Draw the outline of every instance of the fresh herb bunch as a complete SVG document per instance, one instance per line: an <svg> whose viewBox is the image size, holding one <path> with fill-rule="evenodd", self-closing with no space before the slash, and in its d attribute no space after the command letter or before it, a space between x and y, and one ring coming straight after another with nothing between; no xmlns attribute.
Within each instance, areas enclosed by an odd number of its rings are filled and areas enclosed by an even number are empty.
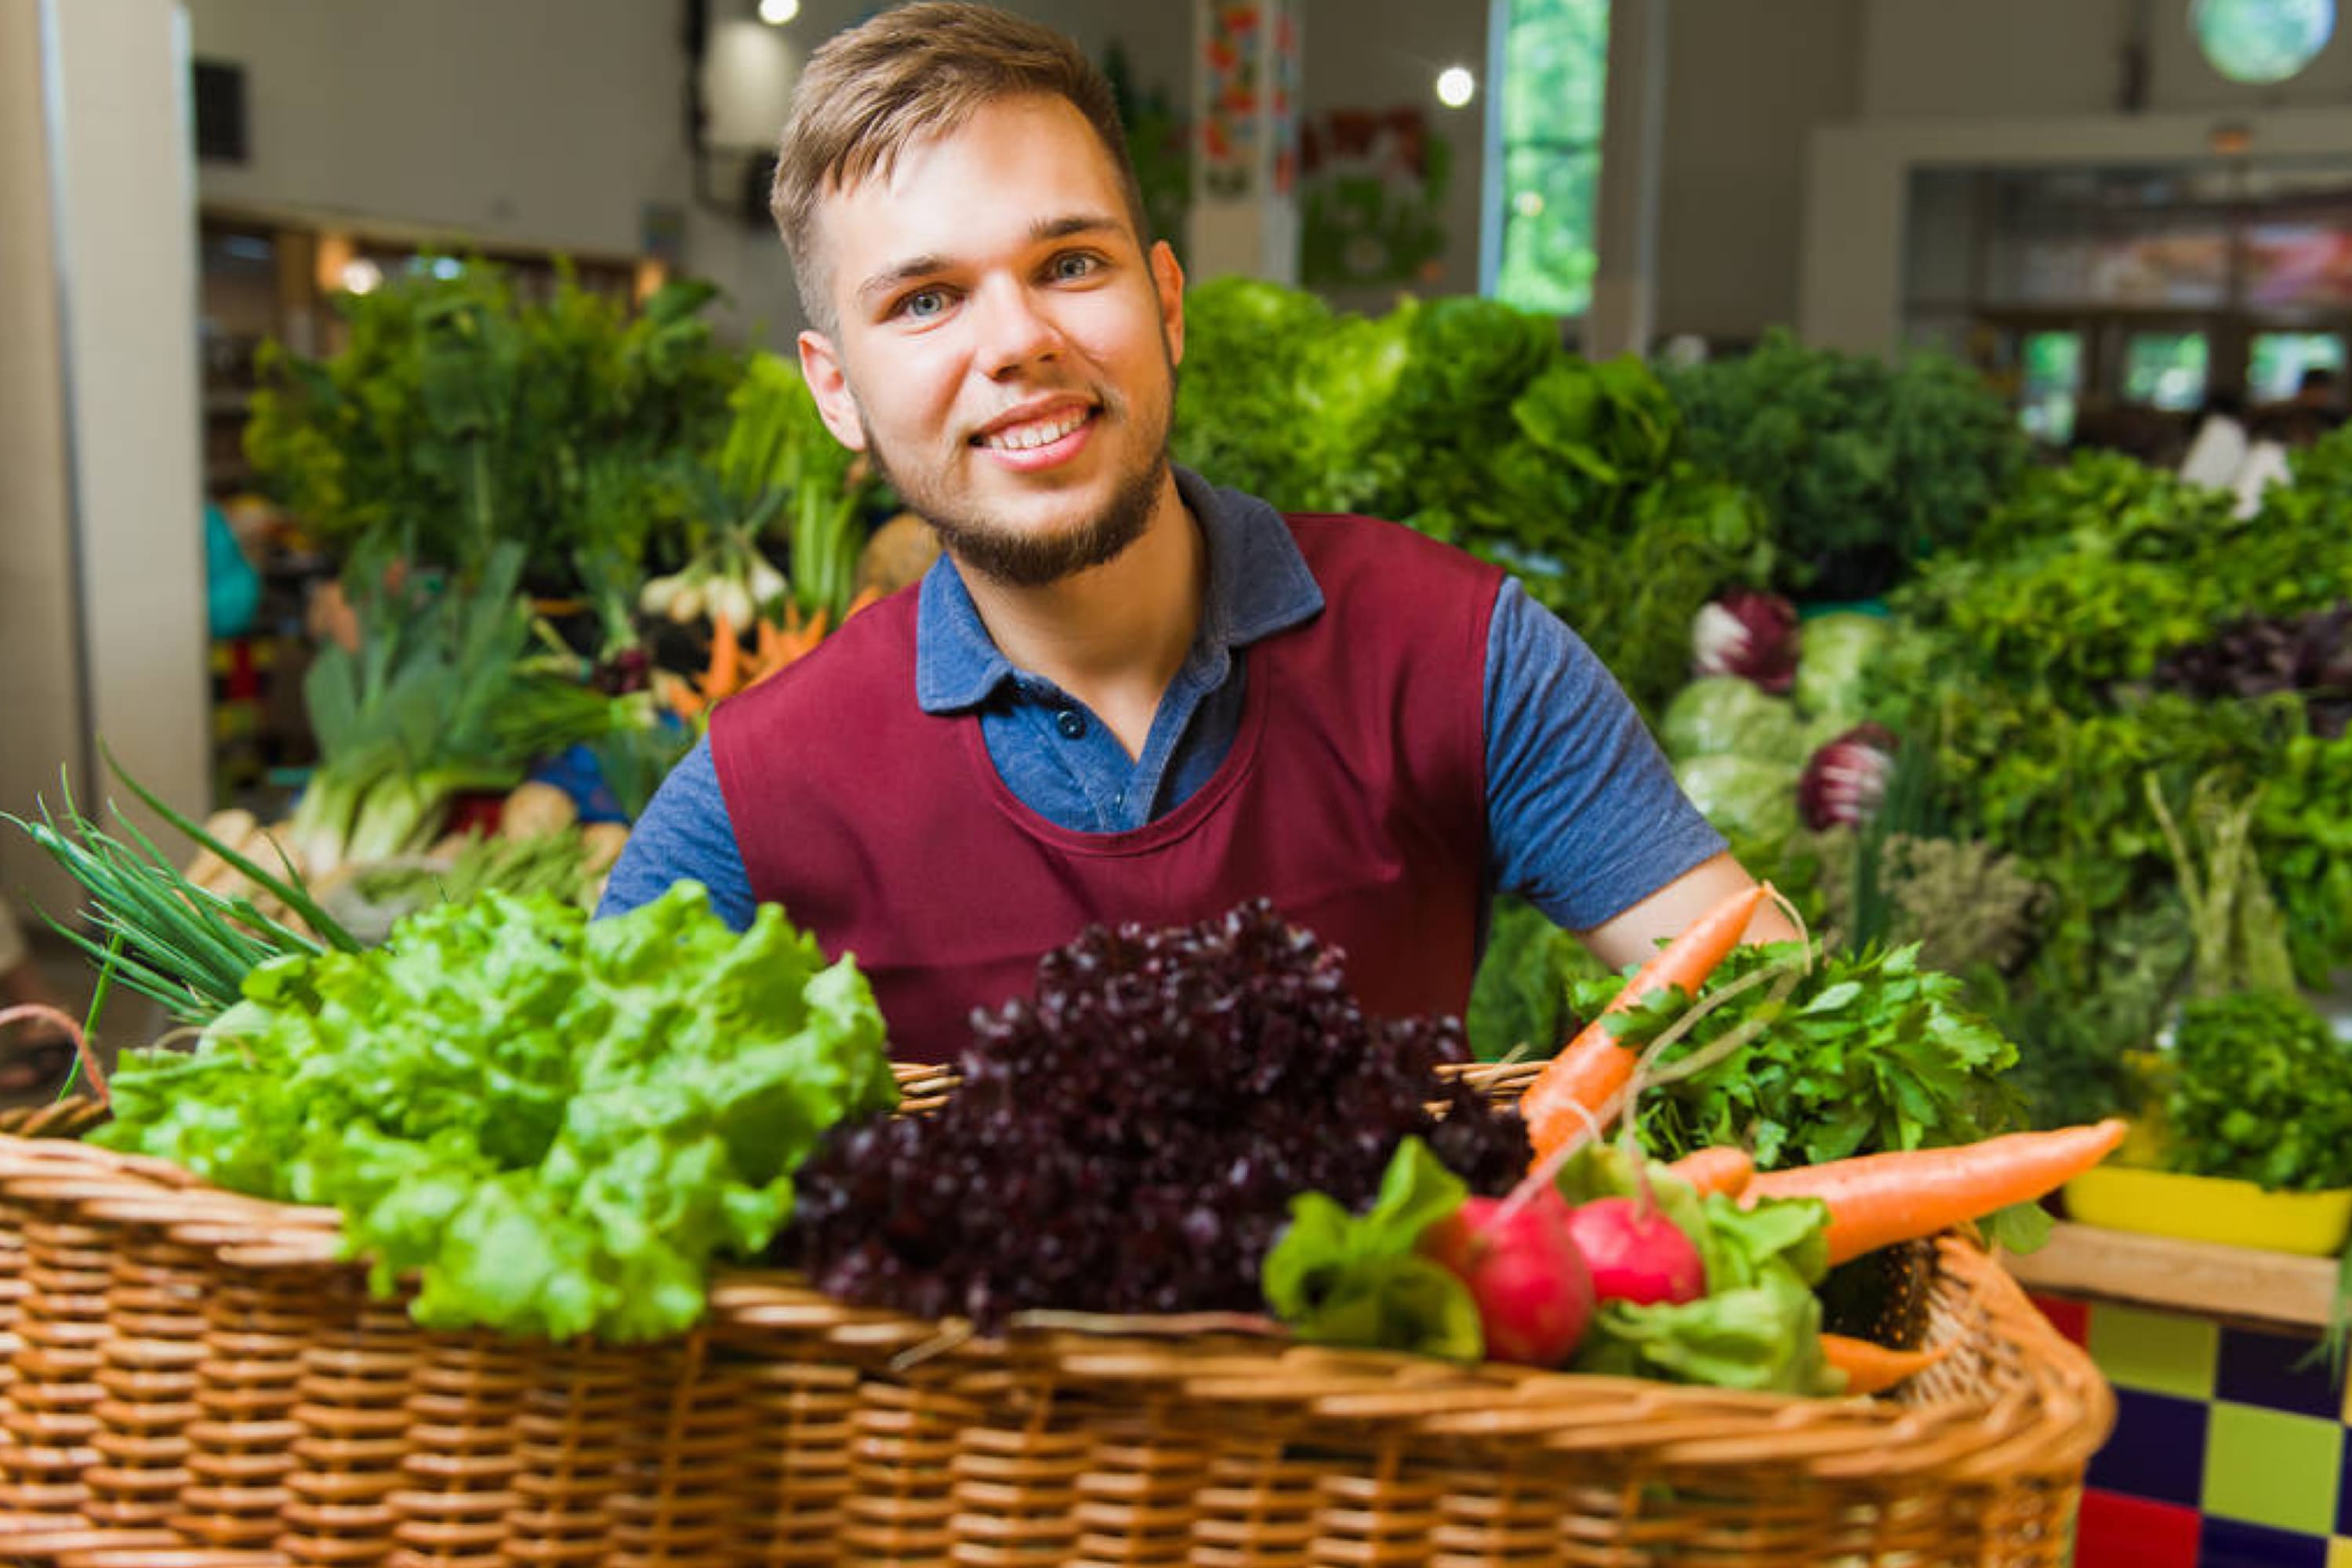
<svg viewBox="0 0 2352 1568"><path fill-rule="evenodd" d="M1824 953L1782 1002L1755 985L1711 1012L1660 1058L1661 1070L1704 1049L1753 1018L1769 1024L1757 1037L1690 1077L1643 1094L1637 1126L1645 1148L1669 1160L1705 1146L1737 1145L1749 1149L1759 1169L1816 1163L1862 1153L1964 1143L2015 1129L2021 1108L2003 1076L2019 1059L2015 1045L1962 1004L1958 979L1920 967L1916 945L1849 953ZM1782 942L1736 948L1699 993L1699 1000L1801 952L1799 943ZM1631 1047L1648 1043L1685 1011L1692 999L1671 991L1630 1011L1614 1037ZM1571 1001L1580 1016L1596 1016L1622 978L1577 987Z"/></svg>
<svg viewBox="0 0 2352 1568"><path fill-rule="evenodd" d="M2037 913L2047 900L2047 890L2018 870L2013 858L1983 842L1892 832L1876 844L1871 879L1879 908L1875 931L1857 925L1856 911L1864 901L1857 885L1857 864L1866 845L1854 830L1842 830L1820 837L1824 897L1835 926L1860 941L1916 945L1923 968L1964 977L1987 965L2000 972L2015 968L2031 952L2038 931Z"/></svg>
<svg viewBox="0 0 2352 1568"><path fill-rule="evenodd" d="M637 310L579 286L567 268L545 303L523 302L505 269L476 258L447 278L430 268L407 272L367 294L339 297L349 343L330 359L310 360L268 344L245 447L262 485L326 542L349 550L365 537L412 531L417 559L470 572L498 540L517 542L553 591L569 591L566 564L577 552L640 561L654 521L676 509L670 458L716 443L740 363L718 344L703 312L718 291L700 282L668 283Z"/></svg>
<svg viewBox="0 0 2352 1568"><path fill-rule="evenodd" d="M2341 1041L2299 996L2251 990L2185 1003L2165 1078L2166 1158L2172 1169L2252 1181L2267 1189L2307 1191L2352 1185L2352 1042Z"/></svg>
<svg viewBox="0 0 2352 1568"><path fill-rule="evenodd" d="M1686 421L1691 459L1755 492L1769 516L1784 586L1839 599L1881 592L1895 576L1928 554L1964 542L2022 466L2026 445L2006 406L1972 370L1946 355L1916 353L1896 363L1804 347L1785 331L1774 330L1750 353L1668 372L1665 380Z"/></svg>
<svg viewBox="0 0 2352 1568"><path fill-rule="evenodd" d="M2327 740L2306 734L2291 737L2265 773L2254 829L2256 851L2285 917L2290 954L2298 983L2316 990L2328 985L2335 972L2352 966L2352 733Z"/></svg>
<svg viewBox="0 0 2352 1568"><path fill-rule="evenodd" d="M1518 1121L1433 1069L1468 1056L1453 1020L1368 1018L1347 990L1339 955L1258 900L1194 927L1092 929L1041 961L1035 994L982 1019L959 1063L963 1083L940 1113L837 1128L800 1173L800 1206L781 1254L832 1295L930 1317L962 1315L987 1328L1026 1308L1136 1313L1260 1310L1259 1268L1296 1194L1317 1189L1350 1206L1370 1200L1400 1141L1416 1135L1477 1191L1499 1194L1525 1172L1530 1151Z"/></svg>
<svg viewBox="0 0 2352 1568"><path fill-rule="evenodd" d="M108 976L156 1003L181 1023L205 1024L238 1001L248 975L276 958L315 958L330 949L356 952L362 944L313 900L298 870L283 865L266 868L176 811L120 769L109 752L107 763L147 807L276 900L293 924L267 914L251 897L225 895L198 885L116 808L121 837L81 814L67 786L58 813L42 805L38 822L5 816L80 885L89 900L84 912L91 934L54 920L50 922Z"/></svg>
<svg viewBox="0 0 2352 1568"><path fill-rule="evenodd" d="M112 1081L116 1121L95 1136L112 1147L166 1158L230 1190L341 1209L349 1249L368 1260L379 1293L415 1272L418 1322L562 1340L587 1332L622 1342L677 1334L701 1316L706 1269L714 1255L756 1256L792 1209L793 1168L828 1125L896 1103L880 1018L865 979L846 959L832 964L771 905L740 938L713 913L700 886L684 882L636 911L592 924L577 907L487 892L469 903L436 906L403 921L383 947L268 963L247 978L242 1002L212 1022L194 1050L127 1053Z"/></svg>

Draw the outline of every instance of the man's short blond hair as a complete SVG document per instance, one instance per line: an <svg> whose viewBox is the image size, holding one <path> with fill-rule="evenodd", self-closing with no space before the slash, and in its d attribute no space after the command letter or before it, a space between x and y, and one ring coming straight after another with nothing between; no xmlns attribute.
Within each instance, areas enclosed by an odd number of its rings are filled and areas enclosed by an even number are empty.
<svg viewBox="0 0 2352 1568"><path fill-rule="evenodd" d="M1060 98L1077 108L1113 160L1139 244L1150 241L1140 193L1110 83L1069 38L1051 28L968 0L923 0L895 8L827 40L813 54L799 79L780 142L770 206L790 256L804 311L821 331L837 327L817 246L817 211L824 196L875 175L887 176L907 149L961 129L980 109L1004 100L1025 97Z"/></svg>

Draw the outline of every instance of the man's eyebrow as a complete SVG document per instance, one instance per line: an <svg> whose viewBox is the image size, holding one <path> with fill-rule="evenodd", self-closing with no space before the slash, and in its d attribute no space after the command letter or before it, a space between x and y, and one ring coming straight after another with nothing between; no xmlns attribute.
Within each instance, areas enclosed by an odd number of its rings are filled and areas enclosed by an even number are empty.
<svg viewBox="0 0 2352 1568"><path fill-rule="evenodd" d="M945 270L951 265L951 258L941 255L930 254L908 258L869 277L857 287L855 297L862 303L868 303L879 297L893 291L902 284Z"/></svg>
<svg viewBox="0 0 2352 1568"><path fill-rule="evenodd" d="M1032 226L1032 239L1040 242L1078 236L1118 231L1121 226L1118 219L1109 216L1097 214L1074 214L1059 217L1040 219Z"/></svg>
<svg viewBox="0 0 2352 1568"><path fill-rule="evenodd" d="M856 290L855 297L862 303L868 303L907 283L950 269L956 264L953 257L934 253L908 258L868 277ZM1101 214L1079 213L1036 220L1030 227L1032 243L1043 243L1069 237L1120 232L1123 226L1116 216Z"/></svg>

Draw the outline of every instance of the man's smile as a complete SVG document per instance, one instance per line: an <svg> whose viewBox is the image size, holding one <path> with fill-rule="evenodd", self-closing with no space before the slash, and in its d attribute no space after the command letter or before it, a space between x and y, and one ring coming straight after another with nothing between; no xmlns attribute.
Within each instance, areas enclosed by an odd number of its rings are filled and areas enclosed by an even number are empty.
<svg viewBox="0 0 2352 1568"><path fill-rule="evenodd" d="M971 437L971 442L1009 467L1025 472L1054 466L1076 456L1101 414L1094 404L1055 399L1051 405L1023 408L1001 418Z"/></svg>

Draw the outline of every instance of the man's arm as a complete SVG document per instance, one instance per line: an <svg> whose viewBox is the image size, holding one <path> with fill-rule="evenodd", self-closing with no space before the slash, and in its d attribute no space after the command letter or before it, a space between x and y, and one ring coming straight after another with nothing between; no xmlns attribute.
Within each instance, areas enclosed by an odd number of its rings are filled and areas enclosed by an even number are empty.
<svg viewBox="0 0 2352 1568"><path fill-rule="evenodd" d="M1673 938L1733 894L1754 885L1754 878L1727 852L1715 856L1601 925L1572 933L1612 970L1652 957L1659 942ZM1741 941L1759 942L1797 939L1801 933L1786 913L1768 897L1748 922Z"/></svg>
<svg viewBox="0 0 2352 1568"><path fill-rule="evenodd" d="M755 911L755 900L735 837L706 737L673 769L635 826L624 851L614 867L596 912L600 917L625 912L658 897L677 881L693 879L709 890L712 908L733 930L747 930Z"/></svg>
<svg viewBox="0 0 2352 1568"><path fill-rule="evenodd" d="M1512 583L1501 589L1490 631L1486 686L1488 816L1496 885L1526 897L1614 968L1650 956L1658 939L1669 938L1752 879L1680 789L1664 757L1617 682L1571 629ZM1764 942L1797 934L1783 914L1769 904L1751 922L1746 939Z"/></svg>

